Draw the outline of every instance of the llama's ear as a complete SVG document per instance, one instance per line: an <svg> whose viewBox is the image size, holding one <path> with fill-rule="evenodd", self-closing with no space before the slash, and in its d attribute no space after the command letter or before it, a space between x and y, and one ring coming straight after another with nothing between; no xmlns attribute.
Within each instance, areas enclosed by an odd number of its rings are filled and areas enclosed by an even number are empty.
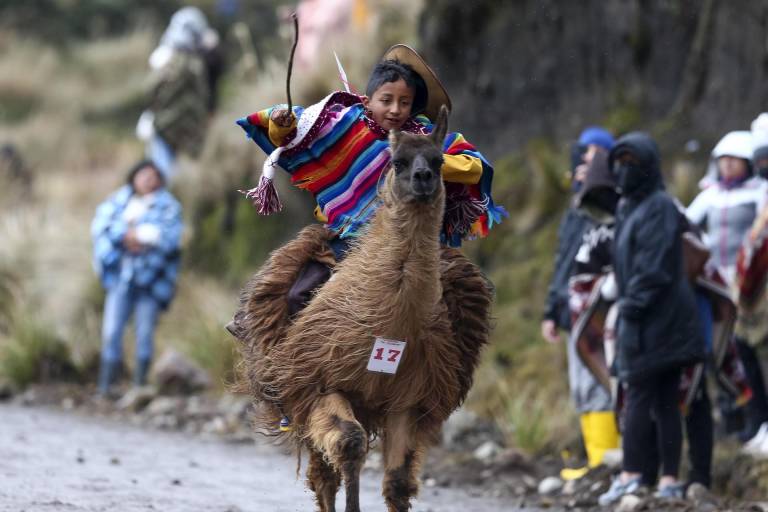
<svg viewBox="0 0 768 512"><path fill-rule="evenodd" d="M445 105L441 105L436 122L435 122L432 133L430 135L433 141L438 147L442 148L445 137L447 133L448 115L448 109Z"/></svg>
<svg viewBox="0 0 768 512"><path fill-rule="evenodd" d="M389 139L390 147L394 150L397 146L399 143L402 136L402 132L392 129L389 133Z"/></svg>

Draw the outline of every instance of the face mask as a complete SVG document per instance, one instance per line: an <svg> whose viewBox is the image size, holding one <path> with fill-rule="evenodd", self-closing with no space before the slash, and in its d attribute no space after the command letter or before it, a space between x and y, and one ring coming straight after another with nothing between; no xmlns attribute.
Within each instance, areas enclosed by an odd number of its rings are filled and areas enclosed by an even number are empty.
<svg viewBox="0 0 768 512"><path fill-rule="evenodd" d="M764 166L766 167L759 167L756 169L757 173L760 177L764 179L768 179L768 166Z"/></svg>
<svg viewBox="0 0 768 512"><path fill-rule="evenodd" d="M635 163L620 163L615 168L615 172L617 179L619 188L621 189L621 194L625 196L630 194L639 189L648 179L649 175L648 170Z"/></svg>

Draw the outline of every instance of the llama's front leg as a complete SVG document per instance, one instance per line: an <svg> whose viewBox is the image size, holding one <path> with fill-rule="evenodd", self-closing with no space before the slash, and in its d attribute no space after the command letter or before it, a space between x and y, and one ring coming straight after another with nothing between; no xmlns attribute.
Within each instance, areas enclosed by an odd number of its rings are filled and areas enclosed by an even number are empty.
<svg viewBox="0 0 768 512"><path fill-rule="evenodd" d="M336 392L320 397L309 416L307 423L307 433L312 443L319 452L325 455L334 467L340 471L345 484L346 498L346 505L345 512L359 512L359 484L360 474L367 449L367 434L355 417L350 404L344 397Z"/></svg>
<svg viewBox="0 0 768 512"><path fill-rule="evenodd" d="M418 435L416 419L413 414L406 412L401 412L388 415L386 419L383 440L383 452L385 471L382 493L385 499L389 512L407 512L410 508L410 499L418 493L418 475L422 459L426 449L426 444Z"/></svg>
<svg viewBox="0 0 768 512"><path fill-rule="evenodd" d="M324 460L323 455L313 448L309 447L310 456L309 465L307 471L308 486L315 494L320 512L335 512L335 499L340 483L340 473Z"/></svg>

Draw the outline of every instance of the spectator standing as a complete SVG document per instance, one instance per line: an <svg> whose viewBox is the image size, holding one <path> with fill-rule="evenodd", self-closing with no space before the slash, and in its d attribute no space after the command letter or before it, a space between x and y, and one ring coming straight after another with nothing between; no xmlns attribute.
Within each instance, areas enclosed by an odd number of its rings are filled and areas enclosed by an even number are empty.
<svg viewBox="0 0 768 512"><path fill-rule="evenodd" d="M582 240L582 236L591 223L588 217L571 203L561 220L558 232L558 243L551 282L548 289L541 329L542 336L549 342L559 341L558 328L569 332L571 324L568 302L568 281L573 271L574 259ZM614 141L612 135L605 129L593 126L585 129L581 134L577 143L572 150L572 163L571 167L572 189L574 193L578 192L584 179L588 165L598 150L610 151Z"/></svg>
<svg viewBox="0 0 768 512"><path fill-rule="evenodd" d="M150 56L149 61L151 71L147 85L148 107L139 120L136 131L140 139L147 141L146 153L168 180L174 176L178 152L183 152L194 158L198 157L203 147L210 112L215 107L214 91L220 72L220 58L216 48L218 44L218 35L209 26L204 14L197 7L184 7L174 14L157 47Z"/></svg>
<svg viewBox="0 0 768 512"><path fill-rule="evenodd" d="M182 229L181 206L165 187L164 176L151 161L142 161L135 165L128 174L127 183L107 198L97 209L91 228L94 245L94 267L106 292L103 319L101 361L98 382L99 395L108 396L122 364L123 355L122 342L124 329L131 316L135 314L136 346L136 363L134 373L134 385L145 385L154 349L154 333L159 313L168 307L174 296L180 256L180 238Z"/></svg>
<svg viewBox="0 0 768 512"><path fill-rule="evenodd" d="M707 235L704 239L711 251L710 263L716 267L725 278L730 287L735 288L736 263L739 252L759 213L765 208L768 197L768 183L758 176L754 176L752 160L754 150L752 134L748 131L735 131L727 134L720 140L713 150L708 172L701 184L704 189L688 207L686 213L691 222L701 227ZM745 428L739 435L745 442L756 435L762 423L768 422L768 401L763 374L755 350L744 336L737 336L736 347L753 394L746 407L747 420Z"/></svg>
<svg viewBox="0 0 768 512"><path fill-rule="evenodd" d="M609 162L616 175L622 198L618 207L614 251L614 268L618 290L619 309L615 370L625 389L626 409L623 443L624 460L622 470L606 493L600 496L599 503L603 506L616 502L624 495L635 491L641 486L641 476L648 463L646 459L647 443L655 426L661 449L662 474L656 495L663 498L682 496L683 486L677 481L682 445L682 425L678 403L680 376L684 366L703 359L704 347L695 298L684 271L681 237L685 223L672 198L665 192L661 174L659 153L655 142L645 133L633 132L619 139L610 154Z"/></svg>
<svg viewBox="0 0 768 512"><path fill-rule="evenodd" d="M590 219L590 224L585 230L573 264L573 273L569 282L569 302L575 327L581 314L588 314L588 297L592 296L592 287L604 282L601 278L611 273L614 232L615 214L618 198L615 179L608 166L608 152L601 148L595 151L585 174L583 185L575 196L574 205ZM619 449L619 436L613 400L609 389L602 384L581 358L577 347L579 332L573 330L568 340L568 356L569 384L574 405L580 416L580 425L588 462L587 467L574 469L566 468L561 471L561 476L565 479L579 478L591 468L600 465L607 451ZM609 276L605 282L614 282Z"/></svg>

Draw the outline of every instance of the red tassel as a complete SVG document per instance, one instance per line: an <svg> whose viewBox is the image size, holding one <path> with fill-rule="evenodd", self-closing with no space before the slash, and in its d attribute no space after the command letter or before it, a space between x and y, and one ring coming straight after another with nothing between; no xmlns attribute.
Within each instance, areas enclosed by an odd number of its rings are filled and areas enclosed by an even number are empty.
<svg viewBox="0 0 768 512"><path fill-rule="evenodd" d="M282 211L282 204L277 193L273 180L261 175L258 186L247 191L239 190L239 192L244 193L247 199L253 200L253 204L258 208L258 213L262 215L268 215Z"/></svg>
<svg viewBox="0 0 768 512"><path fill-rule="evenodd" d="M444 217L444 226L448 235L458 234L463 237L470 234L472 226L485 212L488 203L472 197L466 189L461 190L449 190L446 200L446 207Z"/></svg>

